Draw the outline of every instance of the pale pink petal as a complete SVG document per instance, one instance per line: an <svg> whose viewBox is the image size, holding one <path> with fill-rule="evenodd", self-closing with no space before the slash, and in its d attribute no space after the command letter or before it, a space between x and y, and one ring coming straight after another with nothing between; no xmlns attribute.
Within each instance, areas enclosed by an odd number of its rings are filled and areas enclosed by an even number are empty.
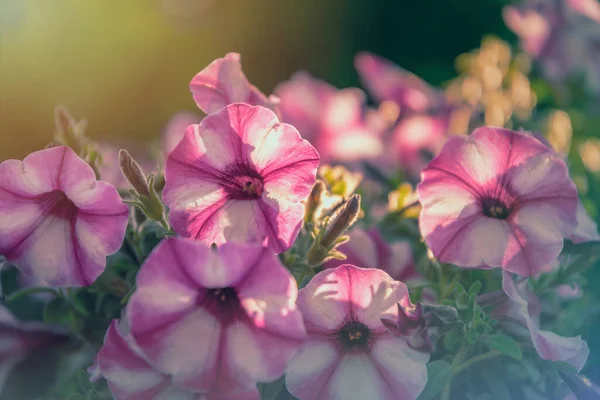
<svg viewBox="0 0 600 400"><path fill-rule="evenodd" d="M256 269L261 268L262 263L273 261L274 255L265 247L229 242L220 246L218 252L199 247L191 240L180 240L172 244L172 251L178 253L178 258L183 261L183 267L198 285L207 288L220 288L241 285L250 286L249 282L245 281L250 271L256 274ZM281 271L271 271L278 277Z"/></svg>
<svg viewBox="0 0 600 400"><path fill-rule="evenodd" d="M562 337L552 332L540 330L531 317L529 313L527 301L521 296L510 272L504 270L502 285L504 291L516 305L529 331L533 344L541 358L556 361L564 361L574 366L579 371L582 369L589 355L589 349L587 344L580 336L574 337Z"/></svg>
<svg viewBox="0 0 600 400"><path fill-rule="evenodd" d="M218 175L218 171L236 161L237 152L242 146L241 140L235 130L230 125L226 111L221 111L210 118L206 118L198 125L190 125L186 130L183 138L169 156L166 163L165 172L167 179L175 174L170 172L171 168L175 169L178 164L195 169L200 176L215 179ZM169 186L165 186L166 191Z"/></svg>
<svg viewBox="0 0 600 400"><path fill-rule="evenodd" d="M265 243L265 237L271 238L273 237L268 230L271 222L268 221L260 209L260 201L234 200L230 200L223 203L219 202L210 207L210 214L205 220L204 216L196 217L191 222L200 225L196 233L193 237L205 243L210 244L214 243L218 245L222 244L228 241L239 243L256 243L260 244ZM272 242L274 248L281 250L278 246L277 240ZM267 241L269 244L273 241Z"/></svg>
<svg viewBox="0 0 600 400"><path fill-rule="evenodd" d="M513 168L507 173L507 178L510 179L511 189L518 195L521 202L527 202L537 200L542 200L546 202L551 200L555 201L557 206L562 208L566 208L572 216L571 220L575 214L577 203L577 190L575 185L569 175L567 166L554 152L547 154L542 154L531 157L525 162L520 165Z"/></svg>
<svg viewBox="0 0 600 400"><path fill-rule="evenodd" d="M31 199L41 194L51 191L55 189L53 180L46 180L43 174L45 171L39 171L35 168L32 168L18 160L5 160L0 165L0 176L4 177L0 183L0 192L5 196L10 194L12 198L19 199ZM54 157L55 152L50 154Z"/></svg>
<svg viewBox="0 0 600 400"><path fill-rule="evenodd" d="M477 196L473 189L457 176L449 175L442 171L427 168L422 174L423 180L417 187L417 194L423 207L419 219L420 230L428 245L435 255L439 256L450 241L458 234L476 220L482 217L481 207L478 203Z"/></svg>
<svg viewBox="0 0 600 400"><path fill-rule="evenodd" d="M596 22L596 23L600 24L600 3L596 0L565 0L566 4L572 9Z"/></svg>
<svg viewBox="0 0 600 400"><path fill-rule="evenodd" d="M379 102L386 100L394 101L402 107L405 107L412 111L424 111L437 105L440 100L440 94L434 90L425 82L415 75L403 69L389 61L367 52L361 52L355 58L355 66L359 73L362 82L374 98Z"/></svg>
<svg viewBox="0 0 600 400"><path fill-rule="evenodd" d="M308 332L315 332L334 329L339 326L347 315L351 315L372 329L382 328L381 317L389 315L391 319L393 314L397 312L396 304L400 303L407 306L411 303L408 297L408 291L405 284L395 281L383 271L375 269L364 269L351 265L345 264L334 269L326 269L315 276L306 287L299 292L298 301L298 306L303 312L306 327Z"/></svg>
<svg viewBox="0 0 600 400"><path fill-rule="evenodd" d="M242 71L240 60L241 58L238 53L229 53L223 58L216 59L192 79L190 86L194 99L199 108L207 114L211 114L232 103L243 102L255 105L271 106L269 99L256 88L250 84Z"/></svg>
<svg viewBox="0 0 600 400"><path fill-rule="evenodd" d="M26 239L38 226L44 217L44 209L37 203L11 194L0 189L0 254L5 254L11 251Z"/></svg>
<svg viewBox="0 0 600 400"><path fill-rule="evenodd" d="M289 81L279 84L274 91L280 99L280 103L279 107L282 119L282 121L289 123L296 127L305 138L312 141L316 139L321 126L321 117L323 110L323 105L330 100L336 91L336 88L322 81L315 79L307 73L303 72L296 72Z"/></svg>
<svg viewBox="0 0 600 400"><path fill-rule="evenodd" d="M293 244L302 226L302 221L304 217L304 206L299 203L295 203L284 201L278 202L271 198L267 194L257 203L256 212L258 217L262 213L264 220L265 229L268 234L267 244L279 254L290 248Z"/></svg>
<svg viewBox="0 0 600 400"><path fill-rule="evenodd" d="M503 18L507 26L521 38L521 45L523 49L534 57L538 57L542 52L547 42L550 37L551 29L550 23L546 17L533 10L521 9L511 6L506 6L503 10Z"/></svg>
<svg viewBox="0 0 600 400"><path fill-rule="evenodd" d="M296 353L301 344L303 339L295 339L286 332L279 333L271 329L262 329L238 320L228 327L225 338L222 344L227 346L223 354L224 360L229 370L229 375L239 378L241 382L254 381L269 382L281 377L288 363ZM298 330L293 336L299 336ZM296 313L296 317L300 317L300 313ZM223 388L228 389L224 384Z"/></svg>
<svg viewBox="0 0 600 400"><path fill-rule="evenodd" d="M228 373L222 378L218 375L223 361L221 337L224 333L220 320L204 309L196 307L183 316L163 320L163 325L149 331L141 332L132 324L132 332L138 345L142 348L146 356L156 368L163 372L173 376L173 380L177 385L194 390L223 391L229 391L228 387L233 388L243 385L243 381L232 380ZM137 320L133 319L131 323L135 324Z"/></svg>
<svg viewBox="0 0 600 400"><path fill-rule="evenodd" d="M426 161L424 157L424 152L428 152L434 155L438 153L445 139L447 133L449 120L446 115L435 116L423 114L416 114L418 115L409 116L400 120L394 129L392 139L394 144L395 152L400 161L401 165L411 171L420 171L425 165Z"/></svg>
<svg viewBox="0 0 600 400"><path fill-rule="evenodd" d="M244 131L248 133L247 142L250 146L250 159L264 178L266 186L271 183L271 188L285 186L279 191L289 188L290 195L286 197L290 200L296 201L306 197L310 191L319 162L319 156L317 152L307 141L302 139L297 130L288 124L275 124L272 128L261 132L257 129ZM303 174L295 177L291 171L297 171ZM260 111L264 113L268 112L274 116L272 112L264 108ZM293 179L292 183L285 182L284 177Z"/></svg>
<svg viewBox="0 0 600 400"><path fill-rule="evenodd" d="M280 261L270 252L264 250L255 263L248 263L252 269L252 277L240 283L237 287L241 305L253 322L254 326L274 335L285 335L287 339L295 338L303 341L305 334L302 318L299 312L291 312L296 310L296 301L298 290L294 279L287 269L280 268ZM225 245L221 249L226 253ZM245 253L243 257L249 257Z"/></svg>
<svg viewBox="0 0 600 400"><path fill-rule="evenodd" d="M330 343L327 339L311 339L309 335L309 339L304 344L292 360L286 370L285 380L287 389L295 396L301 400L310 399L320 399L326 387L339 362L341 356L337 348Z"/></svg>
<svg viewBox="0 0 600 400"><path fill-rule="evenodd" d="M352 399L350 398L363 399L371 399L394 400L399 398L411 400L417 397L398 397L391 386L380 373L375 365L371 360L368 354L362 353L354 354L350 353L343 356L334 371L328 383L323 391L323 398L335 400ZM404 377L404 370L402 375L398 378Z"/></svg>
<svg viewBox="0 0 600 400"><path fill-rule="evenodd" d="M327 131L346 130L360 124L363 118L364 108L366 101L365 93L361 90L356 88L348 88L339 90L325 103L322 111L322 128Z"/></svg>
<svg viewBox="0 0 600 400"><path fill-rule="evenodd" d="M422 278L415 268L413 264L412 247L408 241L402 241L391 244L391 255L387 266L383 268L392 278L406 283L411 281L418 280Z"/></svg>
<svg viewBox="0 0 600 400"><path fill-rule="evenodd" d="M438 254L438 258L442 261L452 263L466 267L495 267L502 266L506 257L514 256L521 249L512 247L509 240L511 232L509 224L505 221L484 217L478 217L462 226L461 229L454 234ZM443 240L436 236L436 240ZM464 245L469 242L469 246Z"/></svg>
<svg viewBox="0 0 600 400"><path fill-rule="evenodd" d="M511 242L516 250L511 255L507 254L504 268L523 276L529 276L536 275L553 264L563 248L563 238L574 228L573 216L568 212L570 203L558 198L556 199L547 199L529 202L517 210L511 218L510 226L511 232Z"/></svg>
<svg viewBox="0 0 600 400"><path fill-rule="evenodd" d="M592 241L599 241L600 237L596 223L590 217L580 200L577 207L577 226L574 232L569 236L569 240L570 240L574 243L582 243Z"/></svg>
<svg viewBox="0 0 600 400"><path fill-rule="evenodd" d="M481 186L495 181L511 170L527 161L535 155L553 156L553 152L531 136L501 128L489 127L482 127L477 129L469 136L453 136L447 141L439 155L430 163L426 170L433 170L445 173L450 177L463 181L464 185L477 193Z"/></svg>
<svg viewBox="0 0 600 400"><path fill-rule="evenodd" d="M36 227L19 245L6 254L7 258L16 264L22 272L49 285L56 287L78 285L90 285L103 270L105 266L105 256L93 258L89 257L79 240L77 233L71 221L47 215Z"/></svg>
<svg viewBox="0 0 600 400"><path fill-rule="evenodd" d="M174 115L167 124L162 134L161 140L163 153L167 155L172 151L183 138L185 132L188 126L200 123L200 117L195 113L183 111Z"/></svg>
<svg viewBox="0 0 600 400"><path fill-rule="evenodd" d="M381 378L386 384L392 394L398 399L416 399L423 389L427 381L427 370L426 365L429 360L429 354L414 350L408 346L405 340L395 337L390 337L377 340L371 352L371 359L377 370L381 374Z"/></svg>
<svg viewBox="0 0 600 400"><path fill-rule="evenodd" d="M119 331L117 325L117 321L113 321L108 330L104 341L104 345L98 353L97 360L100 373L107 381L112 394L116 400L166 400L170 399L177 400L189 400L198 399L199 395L176 388L171 383L169 377L156 371L136 352L132 348Z"/></svg>

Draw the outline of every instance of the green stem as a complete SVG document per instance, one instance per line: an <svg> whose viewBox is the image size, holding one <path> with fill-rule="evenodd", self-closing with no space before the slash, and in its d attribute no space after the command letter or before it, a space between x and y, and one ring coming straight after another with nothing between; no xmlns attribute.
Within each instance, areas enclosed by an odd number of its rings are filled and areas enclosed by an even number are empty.
<svg viewBox="0 0 600 400"><path fill-rule="evenodd" d="M467 353L470 349L470 346L463 345L458 352L454 358L452 362L452 369L453 371L451 376L444 388L441 396L441 400L449 400L450 398L453 377L461 367L462 360L463 360Z"/></svg>
<svg viewBox="0 0 600 400"><path fill-rule="evenodd" d="M493 350L494 351L487 352L479 355L468 360L457 368L454 372L454 376L455 375L467 369L473 365L480 362L493 358L501 356L503 354L499 351Z"/></svg>

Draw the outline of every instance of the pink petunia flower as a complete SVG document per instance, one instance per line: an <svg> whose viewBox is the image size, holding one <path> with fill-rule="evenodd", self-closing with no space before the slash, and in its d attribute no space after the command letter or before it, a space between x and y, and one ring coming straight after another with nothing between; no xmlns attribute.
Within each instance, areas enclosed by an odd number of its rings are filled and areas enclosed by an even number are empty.
<svg viewBox="0 0 600 400"><path fill-rule="evenodd" d="M503 276L502 286L507 298L492 312L492 316L500 321L503 327L515 335L530 338L539 356L543 359L566 362L572 365L579 371L583 368L589 355L589 349L587 343L579 337L563 337L549 331L541 330L539 324L540 307L539 302L533 293L527 290L526 280L516 284L511 273L504 271Z"/></svg>
<svg viewBox="0 0 600 400"><path fill-rule="evenodd" d="M128 220L128 209L112 185L96 180L93 169L66 146L59 146L31 153L23 160L6 160L0 166L0 252L24 273L51 286L88 286L105 270L106 256L118 251L123 240Z"/></svg>
<svg viewBox="0 0 600 400"><path fill-rule="evenodd" d="M314 183L320 157L315 150L291 125L280 123L272 111L263 107L244 104L233 104L203 119L199 125L192 125L186 130L185 137L170 154L166 163L165 177L166 183L163 193L163 200L170 209L169 218L174 230L182 236L194 238L209 244L215 243L219 245L227 241L267 243L269 247L280 253L288 249L296 238L302 223L304 211L301 201L307 197Z"/></svg>
<svg viewBox="0 0 600 400"><path fill-rule="evenodd" d="M554 262L562 250L564 238L576 229L577 191L564 162L552 151L531 136L496 127L483 127L475 130L471 136L449 138L439 155L422 171L422 181L417 188L417 194L423 206L419 220L422 235L435 256L441 261L467 268L487 268L500 267L523 276L536 275Z"/></svg>
<svg viewBox="0 0 600 400"><path fill-rule="evenodd" d="M137 276L137 288L128 305L127 316L132 336L146 358L156 369L172 377L172 382L180 387L205 393L225 394L246 392L254 388L257 382L273 381L282 375L286 366L298 349L306 335L301 316L295 305L297 287L294 279L272 251L264 247L227 243L217 250L193 240L178 238L170 238L162 241L148 258Z"/></svg>
<svg viewBox="0 0 600 400"><path fill-rule="evenodd" d="M347 256L346 260L330 260L324 264L324 268L335 268L344 264L359 265L364 268L377 268L382 270L389 274L393 279L405 282L412 280L418 280L422 277L414 268L412 254L412 250L409 242L403 241L390 244L386 242L376 228L365 231L359 228L354 228L348 233L350 240L337 248L340 251Z"/></svg>
<svg viewBox="0 0 600 400"><path fill-rule="evenodd" d="M10 374L16 366L31 356L37 351L50 346L65 343L68 339L66 332L59 331L46 325L40 324L33 322L18 322L5 306L0 306L0 392L1 394ZM6 396L8 393L2 393Z"/></svg>
<svg viewBox="0 0 600 400"><path fill-rule="evenodd" d="M174 385L170 376L160 373L150 365L123 326L114 320L110 325L105 337L103 346L98 353L95 363L92 369L92 379L96 380L101 377L106 378L110 391L116 400L235 400L256 400L260 398L258 391L254 389L246 393L224 397L217 395L209 395L191 392Z"/></svg>
<svg viewBox="0 0 600 400"><path fill-rule="evenodd" d="M289 81L279 84L274 91L280 99L279 109L282 120L295 126L305 138L311 142L317 149L323 160L343 162L349 162L376 157L383 153L384 148L381 139L381 124L377 113L373 111L368 112L365 107L365 95L360 89L352 88L339 90L323 81L315 79L305 72L297 72Z"/></svg>
<svg viewBox="0 0 600 400"><path fill-rule="evenodd" d="M562 81L574 72L582 72L587 76L586 88L596 93L600 90L600 31L599 27L600 19L600 4L595 0L568 0L564 1L542 0L530 0L518 5L506 6L503 11L504 20L506 24L520 39L522 48L540 63L543 74L549 79L555 82Z"/></svg>
<svg viewBox="0 0 600 400"><path fill-rule="evenodd" d="M291 393L300 399L390 399L415 399L423 389L427 380L426 364L430 355L410 349L406 338L392 335L381 322L382 318L397 320L398 304L406 308L412 308L406 285L393 279L382 270L358 268L352 265L343 265L334 269L327 269L317 274L298 294L298 306L302 312L308 336L307 340L286 370L286 386Z"/></svg>
<svg viewBox="0 0 600 400"><path fill-rule="evenodd" d="M360 52L355 58L355 66L363 84L368 90L372 97L378 102L391 101L400 106L401 112L405 109L413 113L426 113L443 106L445 102L443 92L433 88L417 76L407 71L390 61L367 52Z"/></svg>
<svg viewBox="0 0 600 400"><path fill-rule="evenodd" d="M237 53L228 53L224 58L220 58L213 61L193 78L190 84L190 89L193 95L194 100L200 109L207 114L211 114L216 112L229 104L238 103L246 103L252 105L258 105L273 109L275 108L276 99L267 97L248 81L242 70L241 63L241 56Z"/></svg>
<svg viewBox="0 0 600 400"><path fill-rule="evenodd" d="M386 157L394 157L409 173L417 175L431 158L439 152L448 132L451 112L451 108L444 96L443 92L432 87L420 78L388 60L367 52L362 52L355 57L355 65L362 82L367 88L372 97L379 102L390 101L396 104L400 111L399 118L391 134L391 152L386 153Z"/></svg>

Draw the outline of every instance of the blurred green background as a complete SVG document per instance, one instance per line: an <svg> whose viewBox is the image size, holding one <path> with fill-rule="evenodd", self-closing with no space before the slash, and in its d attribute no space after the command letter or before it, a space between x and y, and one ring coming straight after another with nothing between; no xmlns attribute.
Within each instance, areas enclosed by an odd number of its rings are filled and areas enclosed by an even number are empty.
<svg viewBox="0 0 600 400"><path fill-rule="evenodd" d="M88 135L103 140L156 138L170 117L177 111L197 109L187 87L192 77L214 59L232 51L241 53L244 70L251 81L266 94L297 70L302 69L339 87L358 85L352 59L358 50L368 50L389 58L436 85L454 76L453 60L459 54L479 46L481 38L485 33L494 33L504 38L513 39L501 20L501 8L505 0L428 0L414 1L392 0L137 0L116 1L96 0L0 0L0 160L21 157L48 144L54 129L53 110L58 103L67 106L75 117L88 119Z"/></svg>

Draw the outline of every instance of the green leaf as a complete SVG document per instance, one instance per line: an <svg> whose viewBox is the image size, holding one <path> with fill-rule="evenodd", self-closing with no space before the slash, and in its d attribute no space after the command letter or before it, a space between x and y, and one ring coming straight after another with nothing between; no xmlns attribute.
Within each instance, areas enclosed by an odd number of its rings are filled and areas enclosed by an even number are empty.
<svg viewBox="0 0 600 400"><path fill-rule="evenodd" d="M439 360L431 362L427 366L428 376L428 380L426 385L418 400L431 400L437 397L452 377L453 371L451 364L444 360Z"/></svg>
<svg viewBox="0 0 600 400"><path fill-rule="evenodd" d="M482 288L482 284L481 281L477 280L478 281L473 282L468 291L469 298L470 297L472 297L478 295Z"/></svg>
<svg viewBox="0 0 600 400"><path fill-rule="evenodd" d="M515 340L508 336L501 334L493 334L485 337L483 341L491 348L497 350L510 357L517 360L522 360L523 356L522 351L519 345Z"/></svg>
<svg viewBox="0 0 600 400"><path fill-rule="evenodd" d="M260 388L261 400L275 400L283 388L285 383L284 375L276 381L270 383L260 384Z"/></svg>
<svg viewBox="0 0 600 400"><path fill-rule="evenodd" d="M53 324L58 323L62 323L68 320L69 316L69 311L70 307L68 302L62 298L54 298L45 305L43 312L43 318L44 322Z"/></svg>
<svg viewBox="0 0 600 400"><path fill-rule="evenodd" d="M30 287L32 288L27 288L16 291L9 295L6 300L9 303L24 296L27 296L32 294L43 293L50 293L57 297L57 292L54 288L48 287Z"/></svg>

